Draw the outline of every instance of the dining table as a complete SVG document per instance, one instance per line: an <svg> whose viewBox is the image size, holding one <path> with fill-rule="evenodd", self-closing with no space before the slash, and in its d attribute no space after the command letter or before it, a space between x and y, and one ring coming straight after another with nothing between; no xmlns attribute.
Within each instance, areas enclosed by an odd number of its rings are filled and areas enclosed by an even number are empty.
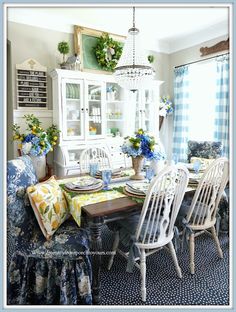
<svg viewBox="0 0 236 312"><path fill-rule="evenodd" d="M94 200L92 202L86 201L81 204L81 215L86 225L88 226L90 234L90 251L92 262L92 286L93 304L98 306L101 302L101 282L100 277L103 260L105 254L102 247L102 228L104 224L124 219L133 214L136 214L140 212L142 208L144 199L142 200L136 200L135 196L128 196L124 194L122 196L117 198L113 198L109 196L99 200L98 201ZM112 180L110 186L110 190L121 188L130 180L129 175L120 181ZM196 189L192 184L186 188L186 193L191 194ZM75 179L79 176L71 178L71 179Z"/></svg>

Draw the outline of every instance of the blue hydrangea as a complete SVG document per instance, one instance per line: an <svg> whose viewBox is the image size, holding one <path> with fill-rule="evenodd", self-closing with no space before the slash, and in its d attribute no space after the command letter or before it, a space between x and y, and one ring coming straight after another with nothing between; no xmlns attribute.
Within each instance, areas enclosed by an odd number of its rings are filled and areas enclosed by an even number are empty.
<svg viewBox="0 0 236 312"><path fill-rule="evenodd" d="M34 137L33 137L31 141L33 145L38 145L40 143L40 139L36 136Z"/></svg>
<svg viewBox="0 0 236 312"><path fill-rule="evenodd" d="M39 152L41 152L41 150L40 146L37 145L33 145L31 149L29 154L32 156L38 156L43 155Z"/></svg>
<svg viewBox="0 0 236 312"><path fill-rule="evenodd" d="M29 134L27 135L26 135L22 143L27 142L27 143L32 142L32 139L36 136L33 134Z"/></svg>
<svg viewBox="0 0 236 312"><path fill-rule="evenodd" d="M121 148L123 153L127 154L127 155L135 158L136 157L142 155L142 151L141 148L135 149L137 148L131 147L133 146L122 145L122 147Z"/></svg>
<svg viewBox="0 0 236 312"><path fill-rule="evenodd" d="M143 156L148 160L162 160L166 158L164 153L160 151L159 145L154 142L153 138L148 135L144 133L142 129L140 129L136 134L134 139L140 139L140 147L138 148L134 148L133 144L129 141L129 137L124 143L121 148L123 152L124 153L132 157Z"/></svg>
<svg viewBox="0 0 236 312"><path fill-rule="evenodd" d="M47 141L46 140L45 147L45 148L42 154L42 155L46 155L50 150L52 148L51 144Z"/></svg>
<svg viewBox="0 0 236 312"><path fill-rule="evenodd" d="M159 109L161 110L161 114L160 115L165 117L166 114L169 114L173 112L173 105L171 101L170 102L169 97L165 96L164 96L162 97L161 97L160 101L160 105Z"/></svg>

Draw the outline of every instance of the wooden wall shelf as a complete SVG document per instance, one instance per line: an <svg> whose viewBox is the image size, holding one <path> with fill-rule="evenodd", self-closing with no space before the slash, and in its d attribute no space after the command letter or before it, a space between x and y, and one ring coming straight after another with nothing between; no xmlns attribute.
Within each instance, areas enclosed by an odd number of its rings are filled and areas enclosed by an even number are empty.
<svg viewBox="0 0 236 312"><path fill-rule="evenodd" d="M201 56L205 56L219 52L227 50L229 50L229 37L228 39L220 42L210 47L202 47L200 48Z"/></svg>

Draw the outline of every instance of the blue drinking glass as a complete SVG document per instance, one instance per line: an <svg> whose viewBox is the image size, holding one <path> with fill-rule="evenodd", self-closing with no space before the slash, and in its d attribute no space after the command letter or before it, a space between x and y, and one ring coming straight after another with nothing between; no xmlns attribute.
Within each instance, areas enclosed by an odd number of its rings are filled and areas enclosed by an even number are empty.
<svg viewBox="0 0 236 312"><path fill-rule="evenodd" d="M104 170L102 170L102 179L104 183L104 188L102 189L106 190L110 190L109 189L108 185L110 184L112 175L112 170L108 169Z"/></svg>
<svg viewBox="0 0 236 312"><path fill-rule="evenodd" d="M95 177L96 174L98 170L98 163L91 163L89 166L89 168L90 176Z"/></svg>
<svg viewBox="0 0 236 312"><path fill-rule="evenodd" d="M199 160L196 160L193 165L193 167L195 174L198 174L200 169L201 163Z"/></svg>
<svg viewBox="0 0 236 312"><path fill-rule="evenodd" d="M152 168L148 167L147 166L145 173L146 175L145 176L146 178L149 182L149 184L154 176L154 170Z"/></svg>

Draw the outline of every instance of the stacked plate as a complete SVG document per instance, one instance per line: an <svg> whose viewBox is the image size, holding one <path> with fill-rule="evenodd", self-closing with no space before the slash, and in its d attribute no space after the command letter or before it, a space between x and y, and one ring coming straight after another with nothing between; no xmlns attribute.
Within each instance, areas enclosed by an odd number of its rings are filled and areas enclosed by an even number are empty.
<svg viewBox="0 0 236 312"><path fill-rule="evenodd" d="M113 179L120 178L122 173L123 172L119 169L114 169L116 170L112 170L112 176L111 178ZM101 179L102 179L102 171L100 170L96 173L95 177Z"/></svg>
<svg viewBox="0 0 236 312"><path fill-rule="evenodd" d="M65 184L65 188L69 191L71 191L81 193L90 193L98 191L102 189L103 187L103 181L99 179L91 178L93 177L80 177L82 178L78 178L76 181L70 182Z"/></svg>
<svg viewBox="0 0 236 312"><path fill-rule="evenodd" d="M138 182L127 182L125 187L124 189L127 194L127 195L131 195L137 197L145 197L147 193L150 183L146 181L140 182L140 181Z"/></svg>
<svg viewBox="0 0 236 312"><path fill-rule="evenodd" d="M197 174L193 173L190 173L189 176L189 185L192 186L197 186L200 180L202 175L201 173Z"/></svg>

